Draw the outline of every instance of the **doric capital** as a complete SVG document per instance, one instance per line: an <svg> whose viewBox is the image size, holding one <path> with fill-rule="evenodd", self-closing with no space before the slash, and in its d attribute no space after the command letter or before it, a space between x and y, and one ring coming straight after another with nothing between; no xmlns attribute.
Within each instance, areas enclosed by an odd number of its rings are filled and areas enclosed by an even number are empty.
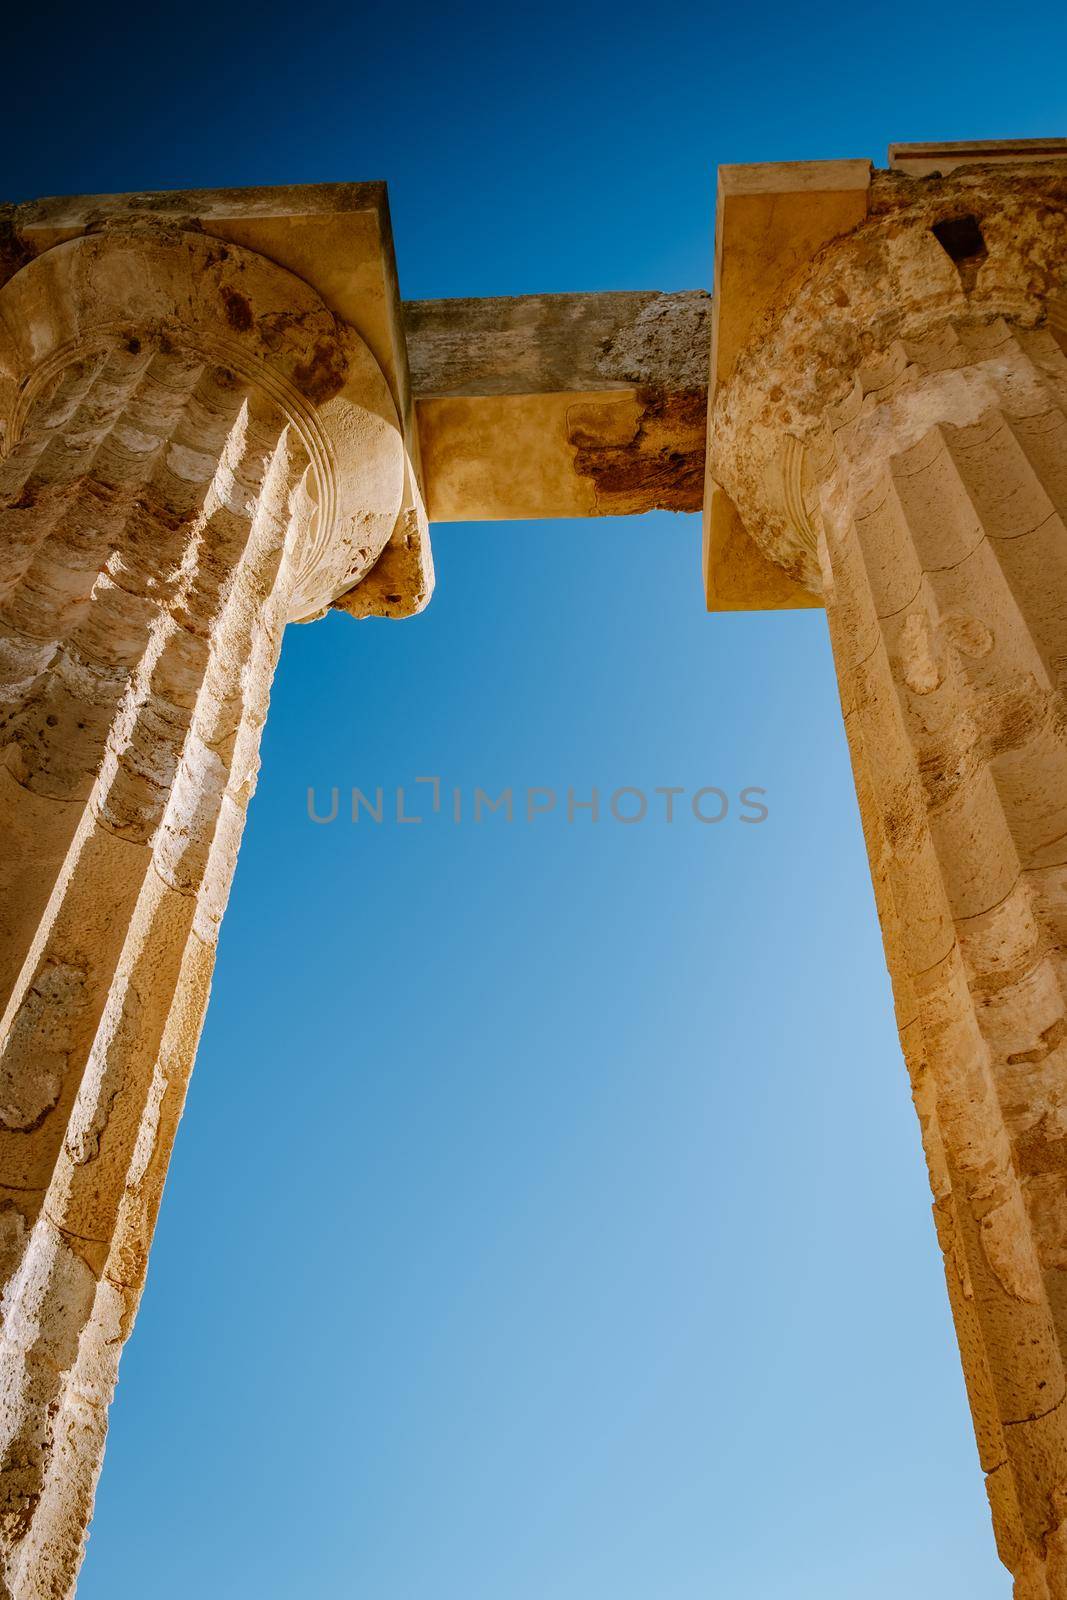
<svg viewBox="0 0 1067 1600"><path fill-rule="evenodd" d="M817 542L819 480L828 461L827 421L840 419L840 407L874 407L892 384L906 384L912 349L953 324L992 322L999 318L1020 327L1067 323L1067 160L966 165L920 177L896 170L871 175L839 193L849 200L862 193L862 211L844 210L805 260L784 264L773 292L747 322L743 342L721 363L710 415L710 469L715 493L725 493L762 557L813 596L821 590Z"/></svg>
<svg viewBox="0 0 1067 1600"><path fill-rule="evenodd" d="M225 195L130 196L107 202L45 202L16 213L14 231L24 263L0 289L0 435L5 454L20 443L32 414L50 401L72 369L117 350L189 355L246 388L285 422L307 463L299 488L303 514L293 516L291 560L295 574L290 620L309 620L337 601L355 612L403 615L424 605L431 583L425 520L403 417L406 377L401 355L388 373L368 342L336 307L375 326L385 320L370 291L377 286L379 301L396 292L386 227L361 243L354 229L383 197L376 186L352 186L366 203L360 207L313 189L301 215L302 191L253 191L233 202ZM339 220L342 228L320 236L318 252L295 260L301 275L278 262L294 255L293 241L315 237L315 225ZM370 582L366 605L352 594L380 565L391 568L386 583ZM336 287L342 270L358 289Z"/></svg>
<svg viewBox="0 0 1067 1600"><path fill-rule="evenodd" d="M285 626L339 604L362 615L400 616L420 608L430 591L424 517L407 444L413 435L400 314L381 186L345 185L326 189L90 198L20 207L0 248L0 829L0 1387L0 1593L8 1600L73 1595L122 1345L135 1316L162 1185L206 1004L217 937L259 765L259 745Z"/></svg>

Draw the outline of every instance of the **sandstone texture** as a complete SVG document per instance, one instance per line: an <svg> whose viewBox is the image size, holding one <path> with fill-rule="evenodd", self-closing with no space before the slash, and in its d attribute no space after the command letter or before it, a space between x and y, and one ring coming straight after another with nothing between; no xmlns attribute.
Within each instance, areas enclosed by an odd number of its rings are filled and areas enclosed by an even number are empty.
<svg viewBox="0 0 1067 1600"><path fill-rule="evenodd" d="M285 623L314 618L379 572L364 611L387 615L418 609L426 595L425 527L395 391L369 347L305 279L241 244L211 236L171 207L51 203L19 217L20 254L0 294L0 1010L0 1594L10 1600L58 1600L73 1593L104 1444L108 1404L142 1289L154 1220L207 1001L216 941L257 770L259 742Z"/></svg>
<svg viewBox="0 0 1067 1600"><path fill-rule="evenodd" d="M637 292L540 295L506 298L405 302L404 314L429 513L434 520L491 520L636 513L656 509L699 512L703 499L711 297L700 290L676 294Z"/></svg>
<svg viewBox="0 0 1067 1600"><path fill-rule="evenodd" d="M710 471L764 557L825 603L902 1041L922 1128L937 1226L1000 1555L1015 1576L1016 1600L1065 1600L1067 1589L1067 571L1067 164L1053 159L952 165L943 176L924 151L923 171L873 174L861 218L790 267L719 379L711 417Z"/></svg>
<svg viewBox="0 0 1067 1600"><path fill-rule="evenodd" d="M652 509L703 510L705 585L710 609L825 606L903 1046L926 1149L937 1229L999 1549L1021 1600L1067 1600L1067 142L1023 141L1006 145L895 146L885 173L863 160L726 168L720 173L715 295L643 292L401 303L383 185L49 199L0 215L0 1600L69 1600L76 1585L122 1345L135 1317L162 1187L201 1025L284 627L338 606L358 617L405 617L422 609L433 585L426 518L589 516Z"/></svg>

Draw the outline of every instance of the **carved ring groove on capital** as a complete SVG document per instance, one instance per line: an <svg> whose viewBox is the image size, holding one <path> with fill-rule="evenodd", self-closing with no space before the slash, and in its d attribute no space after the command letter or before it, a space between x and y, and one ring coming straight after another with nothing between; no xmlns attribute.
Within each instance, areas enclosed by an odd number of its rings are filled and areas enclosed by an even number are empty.
<svg viewBox="0 0 1067 1600"><path fill-rule="evenodd" d="M185 350L232 373L274 405L301 442L309 463L304 488L315 509L309 526L292 529L294 578L289 620L310 620L362 579L381 555L395 527L403 499L407 461L401 428L386 378L362 338L333 315L307 283L250 250L188 231L144 222L115 226L56 245L21 269L0 291L0 454L7 455L22 439L32 410L69 367L108 350L154 344L161 351Z"/></svg>

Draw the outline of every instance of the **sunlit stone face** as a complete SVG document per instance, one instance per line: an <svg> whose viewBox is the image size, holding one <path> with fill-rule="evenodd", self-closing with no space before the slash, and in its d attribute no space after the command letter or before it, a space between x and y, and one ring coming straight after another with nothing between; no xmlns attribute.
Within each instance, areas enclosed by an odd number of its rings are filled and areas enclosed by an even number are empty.
<svg viewBox="0 0 1067 1600"><path fill-rule="evenodd" d="M0 867L0 1287L0 1591L22 1600L73 1593L121 1350L136 1313L160 1192L207 1001L215 945L258 768L259 743L285 622L319 612L377 562L404 510L405 453L389 391L369 353L304 284L248 252L143 219L58 245L24 267L0 292L0 387L7 401L0 475L0 818L6 847Z"/></svg>

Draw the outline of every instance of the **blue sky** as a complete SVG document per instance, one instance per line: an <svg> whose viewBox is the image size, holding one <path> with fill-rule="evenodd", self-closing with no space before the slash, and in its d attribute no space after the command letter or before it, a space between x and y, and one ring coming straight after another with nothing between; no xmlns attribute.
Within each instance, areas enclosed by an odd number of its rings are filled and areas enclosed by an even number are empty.
<svg viewBox="0 0 1067 1600"><path fill-rule="evenodd" d="M125 1358L80 1600L733 1600L1007 1599L1010 1583L996 1563L935 1245L918 1135L896 1039L822 615L705 616L702 608L698 518L438 527L438 592L426 615L401 625L333 618L287 635L200 1057L168 1184L140 1321ZM6 189L14 200L49 193L386 178L407 296L710 286L716 163L883 154L889 141L1067 133L1064 10L950 5L868 21L854 6L668 7L288 7L266 4L60 14L15 24ZM431 772L463 790L677 785L767 789L766 823L617 822L564 819L311 824L306 789L387 790Z"/></svg>

